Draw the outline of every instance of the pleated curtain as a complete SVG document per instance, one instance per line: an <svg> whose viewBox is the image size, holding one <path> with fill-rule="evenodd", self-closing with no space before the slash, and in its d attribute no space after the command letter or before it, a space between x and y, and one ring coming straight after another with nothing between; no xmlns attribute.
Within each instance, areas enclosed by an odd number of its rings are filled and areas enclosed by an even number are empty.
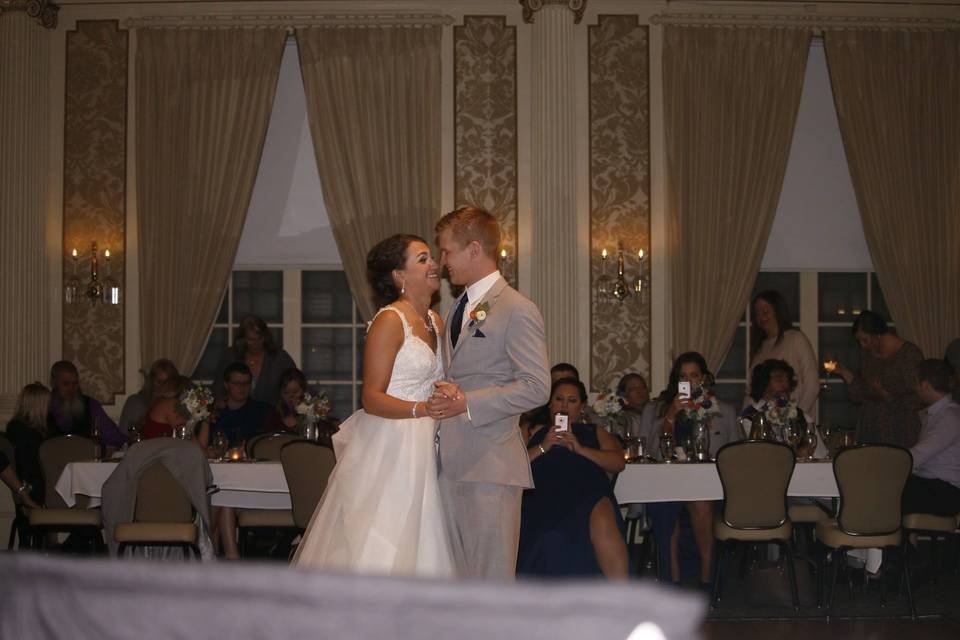
<svg viewBox="0 0 960 640"><path fill-rule="evenodd" d="M366 278L366 252L378 241L394 233L414 233L432 242L434 225L440 214L440 82L441 26L382 26L359 28L304 27L296 30L310 126L325 204L346 277L361 314L370 320L376 310Z"/></svg>
<svg viewBox="0 0 960 640"><path fill-rule="evenodd" d="M743 312L762 259L780 195L800 100L811 33L807 30L789 28L721 27L667 25L664 30L663 72L667 171L667 226L672 358L688 350L700 351L714 371L723 360Z"/></svg>
<svg viewBox="0 0 960 640"><path fill-rule="evenodd" d="M824 38L830 76L846 153L867 242L884 295L900 335L916 343L930 357L941 357L947 344L960 335L960 123L960 30L855 30L827 30Z"/></svg>
<svg viewBox="0 0 960 640"><path fill-rule="evenodd" d="M191 29L147 29L138 31L136 61L136 156L140 286L141 350L144 367L160 356L170 358L186 374L192 372L201 356L234 262L258 168L275 92L286 33L283 28Z"/></svg>

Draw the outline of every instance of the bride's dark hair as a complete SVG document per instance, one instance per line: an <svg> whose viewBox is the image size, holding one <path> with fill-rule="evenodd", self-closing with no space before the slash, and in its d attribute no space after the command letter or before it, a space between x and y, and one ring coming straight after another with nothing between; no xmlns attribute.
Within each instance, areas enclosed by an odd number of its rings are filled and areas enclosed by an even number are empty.
<svg viewBox="0 0 960 640"><path fill-rule="evenodd" d="M377 306L387 305L397 300L400 294L394 282L392 275L393 270L403 269L407 256L407 249L412 242L418 241L426 244L425 240L418 236L410 234L396 234L385 239L376 244L367 254L367 279L373 291Z"/></svg>

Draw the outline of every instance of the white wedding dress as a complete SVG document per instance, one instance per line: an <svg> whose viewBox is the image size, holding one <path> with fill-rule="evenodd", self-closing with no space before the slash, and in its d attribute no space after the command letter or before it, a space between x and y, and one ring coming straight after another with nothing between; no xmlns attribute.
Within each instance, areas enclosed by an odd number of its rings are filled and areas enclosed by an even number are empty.
<svg viewBox="0 0 960 640"><path fill-rule="evenodd" d="M333 440L337 462L328 484L294 557L293 566L354 573L438 577L453 577L455 572L445 527L438 485L434 442L436 422L431 418L385 419L359 410L344 422ZM405 337L394 363L387 394L406 401L426 401L432 393L434 383L443 376L441 341L438 336L436 353L413 332L400 310L387 306L377 313L396 312L403 322ZM436 321L431 311L431 321L436 327Z"/></svg>

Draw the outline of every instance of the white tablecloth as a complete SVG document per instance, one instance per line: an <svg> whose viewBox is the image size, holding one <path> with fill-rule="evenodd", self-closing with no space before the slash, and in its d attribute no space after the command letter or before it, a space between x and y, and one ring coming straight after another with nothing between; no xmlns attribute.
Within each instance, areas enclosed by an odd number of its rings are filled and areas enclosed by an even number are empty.
<svg viewBox="0 0 960 640"><path fill-rule="evenodd" d="M214 482L220 489L211 496L212 505L245 508L276 509L291 509L289 492L280 462L232 463L210 462ZM90 507L98 506L101 502L101 487L116 467L117 462L75 462L67 465L56 484L56 489L69 506L73 506L78 495L87 496L91 499Z"/></svg>
<svg viewBox="0 0 960 640"><path fill-rule="evenodd" d="M646 463L642 464L629 464L618 477L615 490L619 504L680 501L719 500L723 499L723 490L714 463L694 464L675 463L669 464ZM817 462L796 462L787 495L795 497L839 497L831 461Z"/></svg>

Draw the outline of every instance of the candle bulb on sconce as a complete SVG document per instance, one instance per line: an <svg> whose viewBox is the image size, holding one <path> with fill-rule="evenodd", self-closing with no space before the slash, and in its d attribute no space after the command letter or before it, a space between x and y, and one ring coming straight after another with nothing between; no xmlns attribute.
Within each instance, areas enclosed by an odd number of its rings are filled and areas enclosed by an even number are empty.
<svg viewBox="0 0 960 640"><path fill-rule="evenodd" d="M617 249L616 276L611 278L607 273L607 265L609 254L606 248L602 249L600 256L600 274L597 278L595 285L596 301L600 304L606 304L615 301L621 306L625 301L639 302L646 293L648 287L646 277L645 264L646 254L644 250L640 249L635 253L625 253L622 241L618 242ZM636 256L637 264L636 279L630 278L632 256Z"/></svg>
<svg viewBox="0 0 960 640"><path fill-rule="evenodd" d="M72 251L72 259L73 271L71 276L64 284L64 298L66 303L71 304L79 301L81 293L81 286L77 272L78 251L75 247Z"/></svg>
<svg viewBox="0 0 960 640"><path fill-rule="evenodd" d="M103 300L106 304L115 305L119 304L120 292L120 288L118 282L112 277L111 256L109 249L104 252L106 264L106 277L103 282Z"/></svg>
<svg viewBox="0 0 960 640"><path fill-rule="evenodd" d="M106 277L101 281L98 274L98 252L97 241L92 241L91 246L90 279L86 286L81 285L77 272L78 252L75 248L71 251L71 257L73 264L73 274L64 285L64 301L68 304L79 303L84 297L93 305L100 301L111 305L119 305L120 297L120 285L112 276L111 254L109 250L105 250L104 257L106 264Z"/></svg>

